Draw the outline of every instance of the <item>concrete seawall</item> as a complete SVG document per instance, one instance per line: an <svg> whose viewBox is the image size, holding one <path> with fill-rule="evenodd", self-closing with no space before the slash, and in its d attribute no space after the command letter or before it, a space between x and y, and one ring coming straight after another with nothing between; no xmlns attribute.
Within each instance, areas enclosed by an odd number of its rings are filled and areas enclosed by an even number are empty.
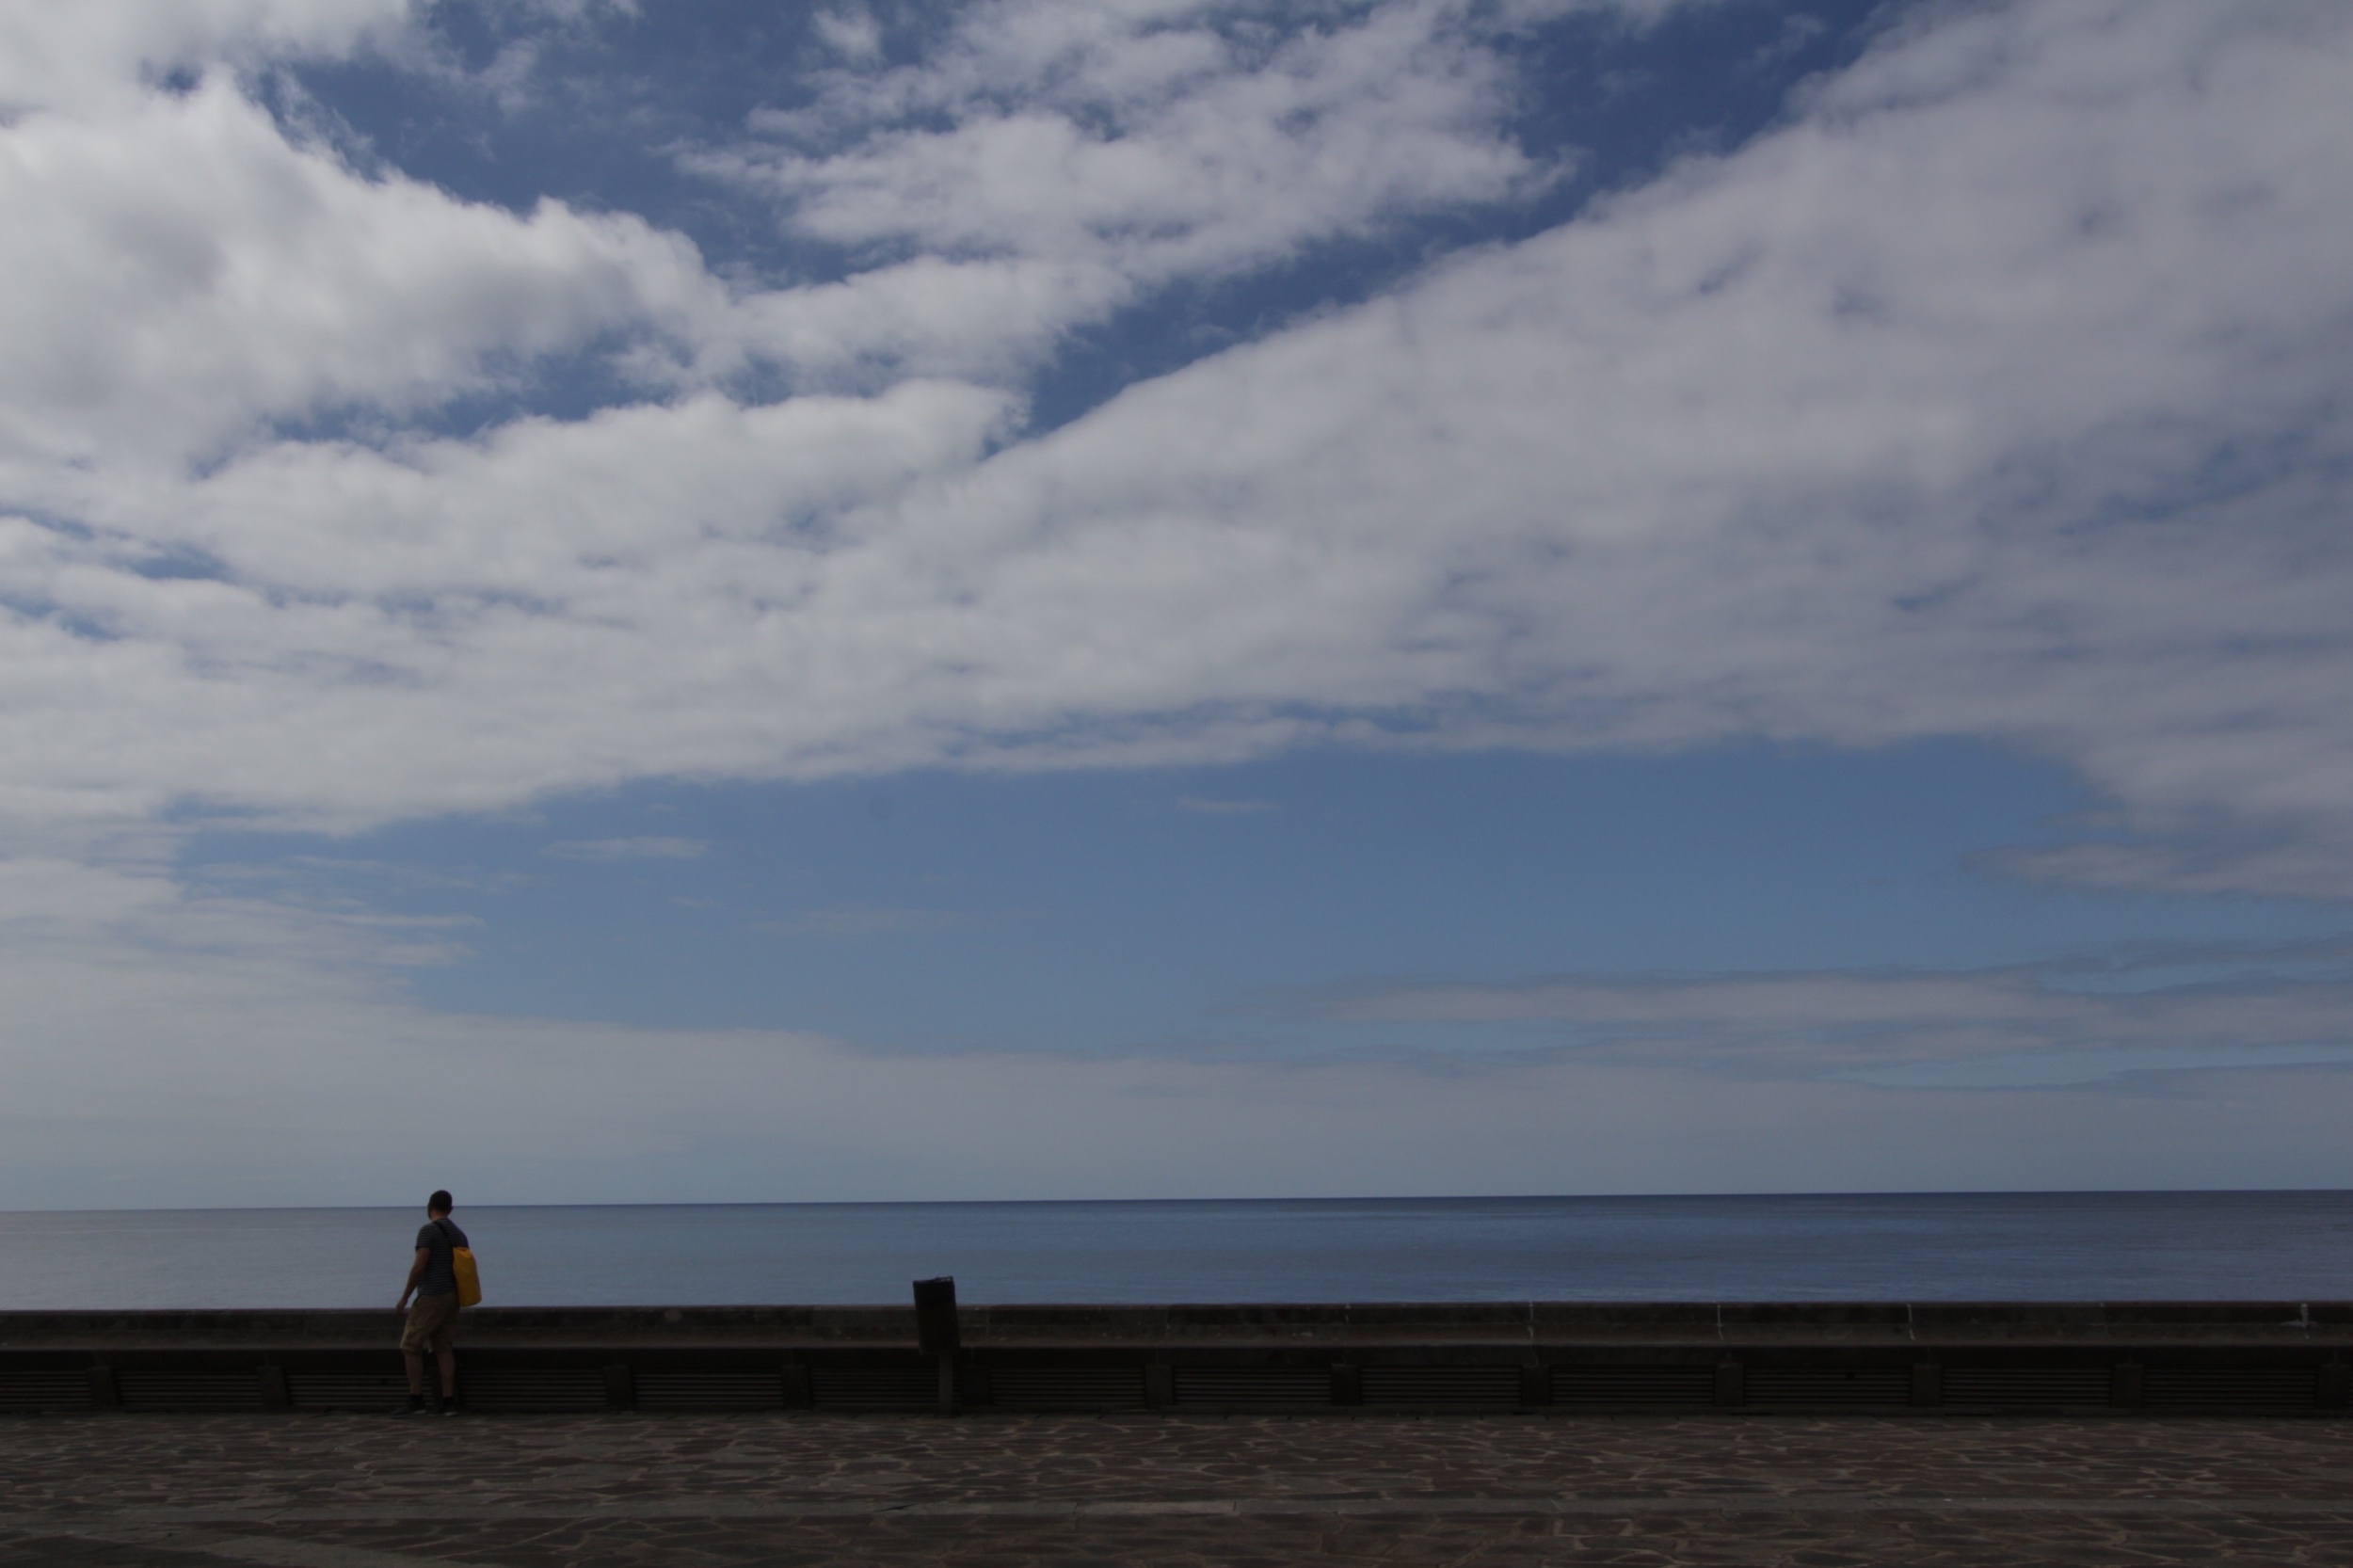
<svg viewBox="0 0 2353 1568"><path fill-rule="evenodd" d="M968 1411L1382 1412L1993 1413L2340 1415L2353 1402L2353 1302L2047 1304L1519 1304L965 1306L958 1312L957 1403ZM461 1338L461 1396L475 1411L916 1411L936 1405L937 1368L917 1352L914 1312L905 1306L486 1307L467 1313ZM401 1394L393 1313L368 1311L0 1312L0 1412L381 1409Z"/></svg>

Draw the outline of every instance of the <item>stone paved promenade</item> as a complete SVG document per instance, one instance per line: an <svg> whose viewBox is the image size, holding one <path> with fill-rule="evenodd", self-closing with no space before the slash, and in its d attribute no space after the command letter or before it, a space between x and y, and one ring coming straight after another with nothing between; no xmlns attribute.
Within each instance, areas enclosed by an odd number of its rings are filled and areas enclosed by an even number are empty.
<svg viewBox="0 0 2353 1568"><path fill-rule="evenodd" d="M113 1563L187 1568L259 1563L306 1568L398 1568L426 1563L639 1565L860 1562L968 1568L1048 1564L2353 1564L2353 1421L2187 1419L1331 1417L973 1416L952 1419L782 1416L472 1417L409 1421L335 1416L0 1419L0 1561L14 1566Z"/></svg>

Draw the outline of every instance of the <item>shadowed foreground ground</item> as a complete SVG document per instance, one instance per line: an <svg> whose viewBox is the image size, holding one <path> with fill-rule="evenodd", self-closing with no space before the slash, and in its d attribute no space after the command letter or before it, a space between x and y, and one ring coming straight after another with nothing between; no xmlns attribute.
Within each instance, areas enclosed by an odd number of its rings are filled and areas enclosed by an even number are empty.
<svg viewBox="0 0 2353 1568"><path fill-rule="evenodd" d="M1752 1418L977 1416L953 1419L780 1416L472 1417L408 1421L337 1416L0 1419L0 1563L114 1563L196 1568L264 1562L304 1568L388 1568L422 1563L635 1565L862 1562L996 1568L1035 1563L1759 1564L2353 1564L2353 1420Z"/></svg>

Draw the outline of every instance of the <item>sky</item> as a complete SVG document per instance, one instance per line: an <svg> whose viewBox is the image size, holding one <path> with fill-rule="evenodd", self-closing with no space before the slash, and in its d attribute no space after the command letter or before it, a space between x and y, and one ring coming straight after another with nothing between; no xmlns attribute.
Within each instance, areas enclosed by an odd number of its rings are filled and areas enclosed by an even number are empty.
<svg viewBox="0 0 2353 1568"><path fill-rule="evenodd" d="M977 0L782 7L742 0L0 0L0 1208L401 1202L440 1185L480 1203L2353 1186L2353 12L2328 0Z"/></svg>

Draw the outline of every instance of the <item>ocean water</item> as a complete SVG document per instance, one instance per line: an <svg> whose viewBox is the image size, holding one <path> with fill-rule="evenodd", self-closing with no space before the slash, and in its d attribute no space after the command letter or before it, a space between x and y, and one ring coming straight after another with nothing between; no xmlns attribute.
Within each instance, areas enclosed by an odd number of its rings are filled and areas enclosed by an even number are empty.
<svg viewBox="0 0 2353 1568"><path fill-rule="evenodd" d="M2353 1192L2066 1193L461 1208L456 1214L480 1258L488 1305L904 1303L912 1278L952 1273L964 1303L1572 1300L2329 1300L2353 1298ZM0 1309L243 1306L391 1307L405 1278L420 1210L319 1208L0 1213Z"/></svg>

